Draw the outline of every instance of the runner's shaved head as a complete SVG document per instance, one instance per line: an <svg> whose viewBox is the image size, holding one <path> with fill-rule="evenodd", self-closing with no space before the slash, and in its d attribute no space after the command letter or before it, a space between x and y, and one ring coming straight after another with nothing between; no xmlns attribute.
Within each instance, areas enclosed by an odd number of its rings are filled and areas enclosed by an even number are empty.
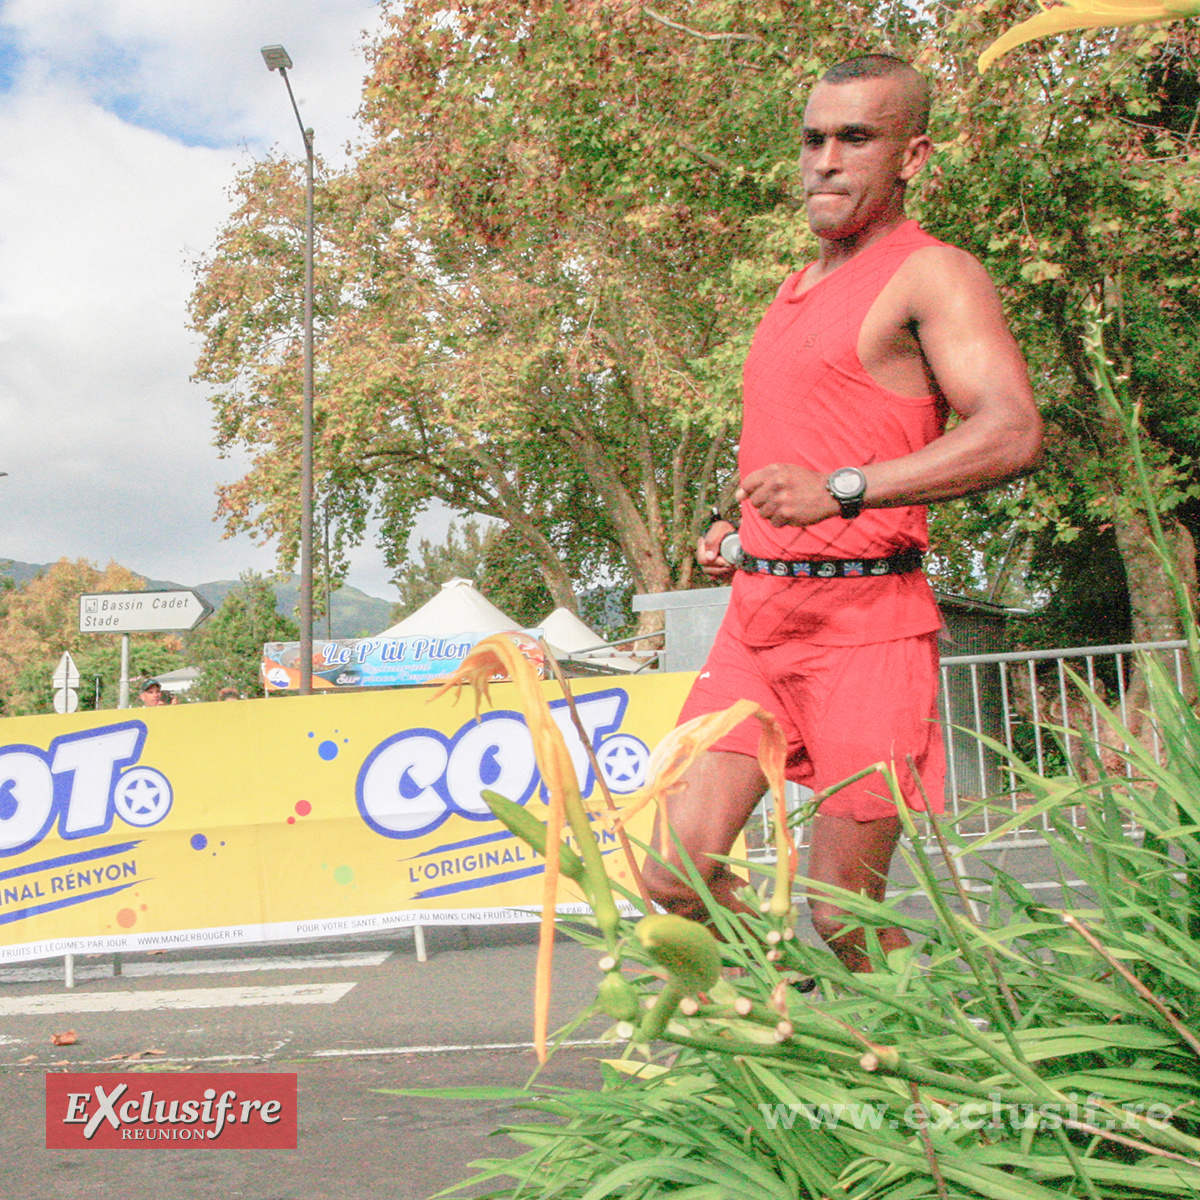
<svg viewBox="0 0 1200 1200"><path fill-rule="evenodd" d="M886 54L870 54L846 60L829 68L821 78L822 83L837 84L866 79L887 79L895 83L904 107L910 136L918 136L927 133L930 104L930 89L926 78L902 60Z"/></svg>

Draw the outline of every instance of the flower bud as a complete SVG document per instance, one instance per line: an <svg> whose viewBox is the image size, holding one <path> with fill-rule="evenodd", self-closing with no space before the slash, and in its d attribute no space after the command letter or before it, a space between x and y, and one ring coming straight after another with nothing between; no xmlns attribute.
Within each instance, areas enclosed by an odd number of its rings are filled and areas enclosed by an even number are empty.
<svg viewBox="0 0 1200 1200"><path fill-rule="evenodd" d="M715 938L703 925L674 914L653 914L641 919L635 927L635 934L651 958L662 967L688 992L704 991L720 978L720 952Z"/></svg>
<svg viewBox="0 0 1200 1200"><path fill-rule="evenodd" d="M605 975L599 986L597 997L600 1007L609 1017L619 1021L630 1021L638 1015L638 994L629 981L615 969Z"/></svg>

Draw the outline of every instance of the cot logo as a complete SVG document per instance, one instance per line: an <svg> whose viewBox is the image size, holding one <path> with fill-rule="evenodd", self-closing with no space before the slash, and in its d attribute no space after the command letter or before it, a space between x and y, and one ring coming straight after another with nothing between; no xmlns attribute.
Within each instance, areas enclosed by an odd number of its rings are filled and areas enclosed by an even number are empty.
<svg viewBox="0 0 1200 1200"><path fill-rule="evenodd" d="M452 737L430 729L410 729L394 735L370 752L359 773L356 789L358 808L366 824L381 836L411 839L431 832L453 813L479 822L493 819L480 793L487 788L517 803L526 803L540 782L530 734L520 714L510 711L496 711L463 725ZM637 789L644 781L649 752L643 741L627 733L607 737L619 728L628 704L628 694L620 688L576 697L576 709L610 791L624 795ZM550 703L553 718L563 734L584 795L589 795L596 778L564 699Z"/></svg>
<svg viewBox="0 0 1200 1200"><path fill-rule="evenodd" d="M172 806L173 792L167 776L148 766L135 766L143 748L147 731L143 721L127 721L56 738L46 751L25 744L0 747L0 857L22 853L42 840L57 819L59 835L65 839L89 837L109 831L116 816L128 824L142 829L162 822Z"/></svg>

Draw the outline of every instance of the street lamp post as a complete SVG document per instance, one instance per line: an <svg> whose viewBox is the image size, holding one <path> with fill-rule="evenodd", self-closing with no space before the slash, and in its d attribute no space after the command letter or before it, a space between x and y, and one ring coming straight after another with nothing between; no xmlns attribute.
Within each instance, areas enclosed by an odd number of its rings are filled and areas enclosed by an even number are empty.
<svg viewBox="0 0 1200 1200"><path fill-rule="evenodd" d="M283 79L304 140L306 155L306 208L304 314L304 365L300 502L300 693L309 695L312 690L313 592L313 510L314 506L313 459L314 332L313 327L314 261L314 173L313 128L303 125L287 73L293 64L285 48L279 44L261 48L263 58L270 71L278 70Z"/></svg>

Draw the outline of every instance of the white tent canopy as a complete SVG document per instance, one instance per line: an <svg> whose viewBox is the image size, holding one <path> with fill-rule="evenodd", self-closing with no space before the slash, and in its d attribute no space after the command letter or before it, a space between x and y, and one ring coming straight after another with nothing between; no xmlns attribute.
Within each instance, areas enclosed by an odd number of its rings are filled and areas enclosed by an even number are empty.
<svg viewBox="0 0 1200 1200"><path fill-rule="evenodd" d="M620 672L636 672L646 667L654 655L639 656L609 645L604 637L593 630L575 614L563 607L558 607L541 621L545 637L557 657L572 659L577 662L591 662Z"/></svg>
<svg viewBox="0 0 1200 1200"><path fill-rule="evenodd" d="M466 579L452 578L443 584L438 594L410 616L379 634L380 639L413 636L448 637L466 633L492 634L520 629L520 624L489 601Z"/></svg>
<svg viewBox="0 0 1200 1200"><path fill-rule="evenodd" d="M540 622L547 640L556 651L571 654L586 650L591 650L603 645L605 639L593 630L576 615L564 607L558 607Z"/></svg>
<svg viewBox="0 0 1200 1200"><path fill-rule="evenodd" d="M410 616L376 636L380 638L423 637L452 637L471 633L485 635L522 629L520 624L489 601L466 579L454 578L444 583L436 596ZM556 657L590 661L623 672L637 671L646 665L646 659L606 646L604 638L566 608L560 607L549 614L539 625Z"/></svg>

